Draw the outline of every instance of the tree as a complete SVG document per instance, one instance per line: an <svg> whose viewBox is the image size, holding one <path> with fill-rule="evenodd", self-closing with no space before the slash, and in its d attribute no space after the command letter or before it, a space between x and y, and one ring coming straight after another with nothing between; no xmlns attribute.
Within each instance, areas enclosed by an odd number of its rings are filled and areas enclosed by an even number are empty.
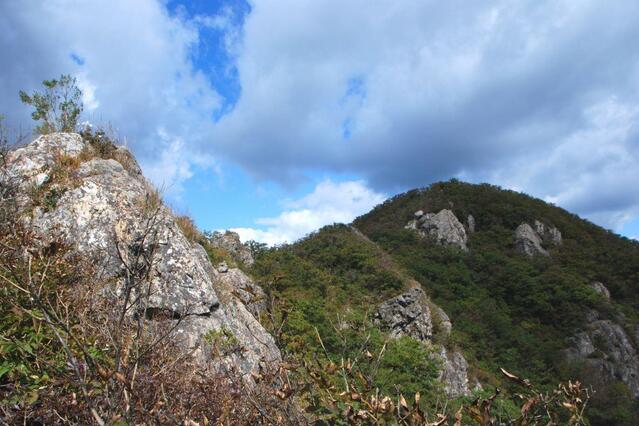
<svg viewBox="0 0 639 426"><path fill-rule="evenodd" d="M61 75L59 79L45 80L43 84L45 88L43 93L35 92L30 95L23 91L19 92L20 98L23 103L33 106L35 110L32 114L33 120L42 122L36 128L36 132L42 134L46 134L54 132L70 132L75 130L79 116L83 109L83 105L81 99L82 92L77 86L76 78L69 75Z"/></svg>

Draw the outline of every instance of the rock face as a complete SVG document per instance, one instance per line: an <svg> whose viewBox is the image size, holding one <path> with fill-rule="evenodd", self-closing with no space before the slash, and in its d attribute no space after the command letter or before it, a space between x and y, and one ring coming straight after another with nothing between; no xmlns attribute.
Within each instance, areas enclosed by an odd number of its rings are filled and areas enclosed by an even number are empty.
<svg viewBox="0 0 639 426"><path fill-rule="evenodd" d="M398 296L386 301L379 307L374 319L388 329L391 337L396 338L403 336L408 336L420 341L428 340L432 338L433 327L430 310L426 302L426 294L419 288L413 288Z"/></svg>
<svg viewBox="0 0 639 426"><path fill-rule="evenodd" d="M516 250L531 257L540 254L546 256L550 255L542 246L542 240L529 224L523 223L515 230L515 246Z"/></svg>
<svg viewBox="0 0 639 426"><path fill-rule="evenodd" d="M239 298L235 296L235 280L226 279L211 264L203 248L187 239L178 227L170 210L163 206L158 196L140 174L125 170L120 163L112 159L95 158L82 162L80 157L91 150L78 134L52 134L39 137L33 143L11 152L8 159L7 176L21 176L25 189L34 186L46 196L54 192L53 202L34 207L30 215L25 212L25 218L44 244L59 236L81 254L91 258L103 277L115 283L107 297L120 297L126 282L127 270L143 267L148 277L140 291L153 290L135 313L153 321L158 313L168 313L170 318L181 319L176 340L187 350L193 350L203 363L206 357L202 335L208 332L223 329L233 333L243 348L218 361L220 367L233 365L246 375L257 370L261 362L274 362L280 359L280 354L273 340ZM63 185L50 181L62 158L71 159L68 174L71 178Z"/></svg>
<svg viewBox="0 0 639 426"><path fill-rule="evenodd" d="M450 320L443 310L437 306L429 302L428 298L421 288L415 287L400 295L386 301L380 305L374 317L374 321L389 331L390 336L394 338L405 336L411 337L426 344L431 347L434 331L433 320L437 321L438 331L446 336L450 334L452 327ZM438 346L436 357L442 366L440 378L448 395L455 397L469 394L468 377L467 373L468 365L462 354L458 351L448 352L444 346ZM433 312L431 312L430 304L433 308Z"/></svg>
<svg viewBox="0 0 639 426"><path fill-rule="evenodd" d="M472 216L474 215L469 214L467 218L467 224L468 230L470 233L474 233L476 228L476 222L474 217Z"/></svg>
<svg viewBox="0 0 639 426"><path fill-rule="evenodd" d="M440 375L440 380L444 385L444 389L447 394L452 397L457 397L467 395L469 394L469 382L467 373L468 367L468 363L460 352L457 351L450 353L442 346L439 353L442 364L442 369Z"/></svg>
<svg viewBox="0 0 639 426"><path fill-rule="evenodd" d="M543 223L538 220L535 220L534 224L536 233L548 244L558 245L562 245L562 235L560 231L556 227L547 225Z"/></svg>
<svg viewBox="0 0 639 426"><path fill-rule="evenodd" d="M422 210L415 212L416 219L409 222L405 228L416 229L422 236L433 238L438 244L455 246L465 251L467 250L467 235L464 227L451 210L443 209L438 214L429 213L424 214Z"/></svg>
<svg viewBox="0 0 639 426"><path fill-rule="evenodd" d="M610 293L606 286L603 283L599 282L592 282L591 286L597 293L606 299L610 300Z"/></svg>
<svg viewBox="0 0 639 426"><path fill-rule="evenodd" d="M623 328L618 324L610 320L597 319L597 315L593 310L590 314L590 321L586 322L584 329L571 338L571 347L564 351L567 359L573 361L581 361L588 367L589 379L599 384L605 384L615 380L620 380L627 385L635 398L639 398L639 355Z"/></svg>
<svg viewBox="0 0 639 426"><path fill-rule="evenodd" d="M235 260L242 263L247 266L251 266L254 262L254 260L250 250L241 241L238 234L231 231L227 231L223 233L215 231L208 238L209 242L212 246L221 248L228 252Z"/></svg>
<svg viewBox="0 0 639 426"><path fill-rule="evenodd" d="M255 318L259 318L260 314L265 311L267 306L266 295L262 288L254 282L251 278L238 268L230 268L225 274L220 274L219 279L222 283L232 290L233 295L242 302Z"/></svg>
<svg viewBox="0 0 639 426"><path fill-rule="evenodd" d="M540 254L545 256L549 256L548 251L543 247L552 245L557 246L562 244L562 234L557 228L547 225L535 219L534 224L534 228L526 223L522 223L515 231L515 246L516 250L531 257Z"/></svg>

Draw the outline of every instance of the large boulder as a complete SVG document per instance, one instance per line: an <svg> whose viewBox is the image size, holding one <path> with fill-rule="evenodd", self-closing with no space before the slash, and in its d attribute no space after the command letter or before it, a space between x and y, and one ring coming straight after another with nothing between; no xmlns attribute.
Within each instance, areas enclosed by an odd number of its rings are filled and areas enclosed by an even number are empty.
<svg viewBox="0 0 639 426"><path fill-rule="evenodd" d="M555 245L561 245L563 242L561 233L556 227L548 225L538 220L535 220L534 223L535 230L540 237L548 244Z"/></svg>
<svg viewBox="0 0 639 426"><path fill-rule="evenodd" d="M113 283L104 293L104 297L119 298L132 274L143 271L145 278L134 297L146 294L137 311L131 313L152 321L158 319L176 321L175 341L184 347L185 352L193 352L201 362L214 363L214 367L235 368L247 376L259 370L261 364L279 361L280 354L273 340L237 295L236 280L227 280L211 265L204 249L198 244L187 239L178 226L171 211L163 205L158 195L136 170L138 164L127 164L127 170L115 159L94 158L89 145L78 134L50 134L39 138L29 145L11 152L8 158L5 176L21 178L24 194L36 194L44 203L32 199L32 208L26 209L22 215L44 245L60 237L80 254L92 260L102 278ZM234 335L241 349L215 361L206 354L203 334L223 330ZM60 167L66 167L65 173L59 173Z"/></svg>
<svg viewBox="0 0 639 426"><path fill-rule="evenodd" d="M520 224L515 231L515 249L521 253L525 254L531 257L539 254L540 255L548 256L549 254L542 246L542 239L534 229L528 223Z"/></svg>
<svg viewBox="0 0 639 426"><path fill-rule="evenodd" d="M410 221L406 226L406 228L417 230L423 237L431 238L439 244L444 245L455 246L465 251L467 250L467 235L464 227L451 210L444 209L436 214L432 213L423 213L422 210L415 212L415 219Z"/></svg>
<svg viewBox="0 0 639 426"><path fill-rule="evenodd" d="M587 368L589 381L596 386L609 383L615 380L619 380L626 384L635 397L639 399L639 355L622 326L612 320L598 319L598 315L592 310L582 329L575 334L570 340L570 347L563 352L568 360L582 362Z"/></svg>
<svg viewBox="0 0 639 426"><path fill-rule="evenodd" d="M608 289L603 283L599 282L594 282L592 283L591 284L591 288L598 294L604 298L608 300L610 299L611 295L610 296L610 292Z"/></svg>

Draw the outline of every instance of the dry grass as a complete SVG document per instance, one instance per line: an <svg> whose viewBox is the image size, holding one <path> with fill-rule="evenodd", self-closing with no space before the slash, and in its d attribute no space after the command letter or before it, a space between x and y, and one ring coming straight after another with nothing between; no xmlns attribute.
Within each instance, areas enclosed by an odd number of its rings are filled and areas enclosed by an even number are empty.
<svg viewBox="0 0 639 426"><path fill-rule="evenodd" d="M144 230L142 239L137 238L140 261L128 256L120 257L127 272L126 287L135 291L115 293L114 280L99 279L104 274L88 259L77 255L60 240L40 249L37 236L12 218L0 222L0 286L3 302L0 306L0 348L2 372L0 376L0 418L3 424L135 424L144 425L167 424L183 425L206 424L303 424L290 398L281 398L274 392L285 378L282 371L263 371L255 386L250 386L235 372L218 373L198 364L176 344L179 340L174 334L176 321L168 318L145 321L141 315L122 314L144 307L145 299L135 297L145 286L149 273L139 266L153 264L153 229Z"/></svg>
<svg viewBox="0 0 639 426"><path fill-rule="evenodd" d="M197 228L193 220L189 216L185 215L176 215L174 219L176 223L185 237L191 242L198 242L202 240L202 234Z"/></svg>

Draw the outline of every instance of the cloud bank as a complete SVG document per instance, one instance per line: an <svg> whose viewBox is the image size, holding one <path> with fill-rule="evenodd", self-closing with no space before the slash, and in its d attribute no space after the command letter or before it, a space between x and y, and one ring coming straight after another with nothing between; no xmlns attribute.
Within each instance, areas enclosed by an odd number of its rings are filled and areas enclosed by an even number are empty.
<svg viewBox="0 0 639 426"><path fill-rule="evenodd" d="M369 181L374 189L393 192L456 176L473 181L487 181L522 190L586 215L611 228L639 212L639 191L628 184L639 181L639 141L637 107L639 103L639 52L631 40L639 40L639 4L631 1L604 3L596 1L452 2L409 1L351 2L297 0L274 2L256 1L244 27L245 36L237 59L242 95L233 111L219 121L213 146L258 176L289 182L310 168L355 172Z"/></svg>
<svg viewBox="0 0 639 426"><path fill-rule="evenodd" d="M261 226L257 228L237 228L231 229L239 234L242 241L254 240L273 245L292 242L326 225L337 223L349 223L356 217L367 212L375 206L385 200L386 196L371 190L361 181L349 181L336 183L330 180L324 180L318 184L311 193L297 200L286 202L284 211L276 217L256 219L256 224Z"/></svg>

